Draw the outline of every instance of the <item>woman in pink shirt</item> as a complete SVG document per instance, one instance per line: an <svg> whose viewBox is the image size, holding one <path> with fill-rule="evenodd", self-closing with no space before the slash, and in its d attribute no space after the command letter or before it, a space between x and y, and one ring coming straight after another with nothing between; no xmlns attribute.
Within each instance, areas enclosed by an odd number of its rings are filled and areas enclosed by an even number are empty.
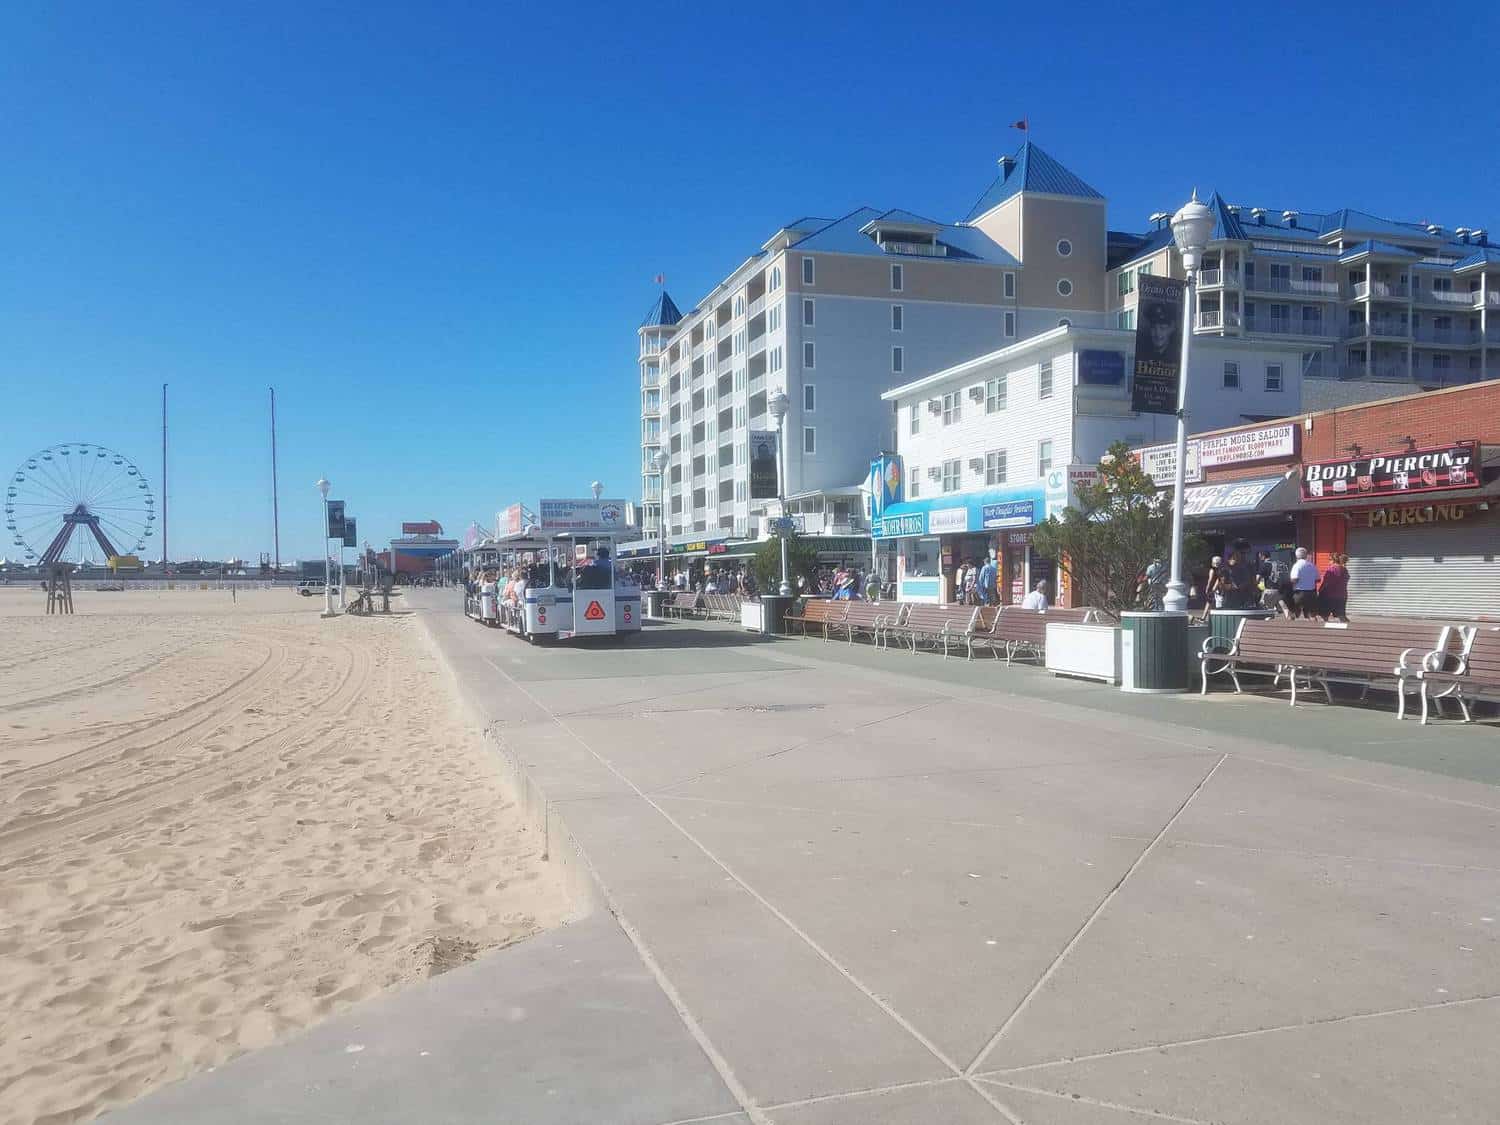
<svg viewBox="0 0 1500 1125"><path fill-rule="evenodd" d="M1347 608L1349 573L1345 565L1348 555L1335 552L1331 557L1331 562L1324 572L1317 589L1320 603L1325 619L1336 618L1343 623L1347 623Z"/></svg>

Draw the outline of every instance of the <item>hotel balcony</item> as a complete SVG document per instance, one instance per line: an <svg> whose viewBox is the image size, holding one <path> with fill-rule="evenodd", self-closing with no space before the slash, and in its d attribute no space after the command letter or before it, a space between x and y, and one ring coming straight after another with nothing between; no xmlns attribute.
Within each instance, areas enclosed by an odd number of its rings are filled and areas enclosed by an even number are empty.
<svg viewBox="0 0 1500 1125"><path fill-rule="evenodd" d="M1217 332L1227 328L1238 328L1240 324L1240 313L1233 311L1225 312L1221 310L1213 309L1199 311L1195 321L1195 331Z"/></svg>
<svg viewBox="0 0 1500 1125"><path fill-rule="evenodd" d="M1379 338L1384 339L1409 340L1412 336L1410 325L1402 321L1373 320L1369 321L1359 320L1346 326L1343 333L1343 339Z"/></svg>
<svg viewBox="0 0 1500 1125"><path fill-rule="evenodd" d="M1256 275L1248 279L1246 287L1249 291L1257 293L1294 295L1309 299L1334 300L1339 299L1339 287L1336 281L1309 280Z"/></svg>
<svg viewBox="0 0 1500 1125"><path fill-rule="evenodd" d="M1474 302L1474 294L1467 291L1448 291L1435 289L1417 290L1414 299L1417 304L1447 307L1470 308Z"/></svg>
<svg viewBox="0 0 1500 1125"><path fill-rule="evenodd" d="M1200 289L1208 289L1228 287L1239 287L1242 278L1237 270L1214 267L1200 270L1198 277L1198 284Z"/></svg>
<svg viewBox="0 0 1500 1125"><path fill-rule="evenodd" d="M1401 283L1378 281L1372 282L1358 282L1352 286L1352 297L1357 300L1367 299L1407 301L1410 297L1410 287Z"/></svg>
<svg viewBox="0 0 1500 1125"><path fill-rule="evenodd" d="M1369 379L1383 381L1403 381L1412 378L1406 363L1382 362L1371 364L1350 363L1337 368L1336 377L1342 380L1354 380Z"/></svg>
<svg viewBox="0 0 1500 1125"><path fill-rule="evenodd" d="M1471 292L1469 295L1475 308L1481 308L1500 309L1500 292L1491 290L1486 293L1482 293L1478 291Z"/></svg>
<svg viewBox="0 0 1500 1125"><path fill-rule="evenodd" d="M1460 347L1480 344L1480 332L1466 328L1438 328L1420 325L1414 331L1413 338L1419 344L1439 346Z"/></svg>
<svg viewBox="0 0 1500 1125"><path fill-rule="evenodd" d="M1330 322L1323 320L1311 320L1283 317L1250 316L1244 319L1244 330L1249 333L1261 333L1330 339L1334 337L1334 332Z"/></svg>
<svg viewBox="0 0 1500 1125"><path fill-rule="evenodd" d="M746 316L752 318L764 311L767 298L763 295L747 303Z"/></svg>

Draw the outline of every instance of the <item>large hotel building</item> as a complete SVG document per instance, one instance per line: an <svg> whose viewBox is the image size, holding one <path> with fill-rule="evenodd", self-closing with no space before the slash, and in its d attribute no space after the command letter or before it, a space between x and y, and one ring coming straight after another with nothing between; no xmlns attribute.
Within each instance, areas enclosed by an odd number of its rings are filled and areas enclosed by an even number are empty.
<svg viewBox="0 0 1500 1125"><path fill-rule="evenodd" d="M805 218L783 226L687 313L662 291L638 329L641 400L642 532L657 537L664 507L668 536L756 536L763 502L749 500L748 432L773 427L766 404L778 389L790 398L785 424L785 492L843 498L846 515L861 509L856 491L877 451L897 448L898 414L883 393L1056 329L1113 330L1127 350L1140 273L1183 275L1163 214L1145 235L1109 231L1102 194L1031 142L999 161L998 173L964 220L946 225L903 210L860 209L838 219ZM1217 221L1203 276L1195 335L1213 345L1195 356L1193 379L1214 381L1212 425L1225 425L1500 375L1500 256L1483 229L1388 221L1347 209L1326 214L1230 205L1216 195L1209 200ZM653 467L659 448L671 458L664 478Z"/></svg>

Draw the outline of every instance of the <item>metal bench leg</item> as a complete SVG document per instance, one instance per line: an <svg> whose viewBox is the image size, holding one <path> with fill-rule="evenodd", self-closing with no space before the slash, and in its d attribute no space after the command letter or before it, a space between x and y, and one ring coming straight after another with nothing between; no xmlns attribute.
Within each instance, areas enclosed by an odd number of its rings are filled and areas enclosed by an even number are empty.
<svg viewBox="0 0 1500 1125"><path fill-rule="evenodd" d="M1471 723L1473 720L1461 686L1455 688L1454 697L1463 716L1464 723Z"/></svg>
<svg viewBox="0 0 1500 1125"><path fill-rule="evenodd" d="M1397 687L1398 705L1397 716L1398 722L1403 721L1405 716L1407 687L1405 678L1402 677L1397 679Z"/></svg>
<svg viewBox="0 0 1500 1125"><path fill-rule="evenodd" d="M1427 682L1423 679L1420 684L1421 716L1420 721L1422 725L1427 725L1429 714L1429 696Z"/></svg>

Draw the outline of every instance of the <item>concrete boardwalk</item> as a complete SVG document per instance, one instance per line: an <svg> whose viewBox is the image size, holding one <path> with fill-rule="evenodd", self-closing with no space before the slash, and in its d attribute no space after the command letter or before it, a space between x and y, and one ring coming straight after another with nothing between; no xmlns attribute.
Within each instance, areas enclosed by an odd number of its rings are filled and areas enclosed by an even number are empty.
<svg viewBox="0 0 1500 1125"><path fill-rule="evenodd" d="M1500 1094L1500 878L1498 736L1492 727L1398 725L1390 712L1281 704L1254 698L1142 698L1021 669L812 641L755 642L729 627L686 624L652 628L623 647L537 648L473 625L440 593L412 597L468 699L518 770L531 807L547 820L555 860L576 865L605 907L583 922L360 1009L290 1043L142 1101L111 1121L752 1122L803 1125L882 1122L1119 1125L1153 1121L1277 1124L1492 1120Z"/></svg>

